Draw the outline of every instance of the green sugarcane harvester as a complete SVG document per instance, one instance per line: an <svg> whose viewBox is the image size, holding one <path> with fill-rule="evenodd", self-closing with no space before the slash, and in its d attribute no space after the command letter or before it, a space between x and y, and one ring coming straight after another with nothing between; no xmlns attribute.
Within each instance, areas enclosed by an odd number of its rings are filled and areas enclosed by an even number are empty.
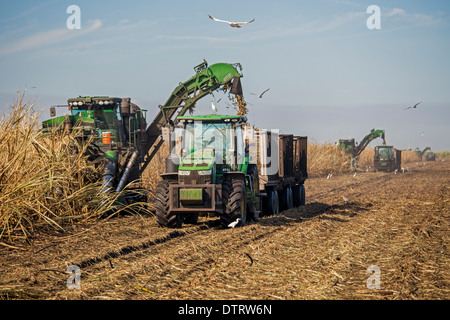
<svg viewBox="0 0 450 320"><path fill-rule="evenodd" d="M250 127L247 123L247 110L241 87L242 69L240 64L217 63L210 66L206 61L194 67L195 75L177 86L148 127L146 121L146 110L142 110L128 98L106 97L79 97L68 100L69 115L55 117L55 109L51 107L52 118L42 123L44 130L55 129L66 132L76 131L76 139L81 143L89 142L88 153L91 160L103 166L103 183L105 192L120 192L129 182L141 180L143 172L166 140L171 151L166 160L166 172L162 174L156 190L156 213L158 225L169 227L181 227L183 222L196 222L199 214L217 214L225 228L232 222L244 226L248 216L256 220L261 212L276 213L281 208L288 208L305 203L304 181L307 177L306 164L306 137L297 137L256 130L257 142L250 146L250 139L246 139L245 134ZM237 115L219 115L185 116L186 111L191 111L198 100L220 89L234 95L238 111ZM250 151L256 149L256 153L271 156L270 166L265 161L260 173L257 161L251 162ZM267 170L271 165L280 167L280 171ZM181 131L181 138L177 140L172 136ZM291 143L283 143L286 139Z"/></svg>
<svg viewBox="0 0 450 320"><path fill-rule="evenodd" d="M385 138L385 130L378 130L372 129L370 133L364 137L357 146L354 139L339 139L339 147L345 150L352 158L351 164L352 168L356 168L359 157L363 151L368 145L372 141L377 138L381 137L383 140L383 145L387 144L386 143Z"/></svg>
<svg viewBox="0 0 450 320"><path fill-rule="evenodd" d="M425 149L421 151L419 148L416 148L415 151L416 153L420 159L420 161L424 161L422 160L429 161L435 161L435 153L431 151L431 147L426 147Z"/></svg>

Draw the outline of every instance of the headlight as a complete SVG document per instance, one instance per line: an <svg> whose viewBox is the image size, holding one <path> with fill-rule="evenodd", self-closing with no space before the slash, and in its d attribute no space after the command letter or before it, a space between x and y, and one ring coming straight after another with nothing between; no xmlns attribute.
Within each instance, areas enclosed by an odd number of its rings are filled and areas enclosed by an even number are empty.
<svg viewBox="0 0 450 320"><path fill-rule="evenodd" d="M190 171L179 171L178 174L182 176L186 176L190 175Z"/></svg>
<svg viewBox="0 0 450 320"><path fill-rule="evenodd" d="M210 175L212 174L212 171L210 170L200 170L199 172L198 170L198 175L203 175L201 176Z"/></svg>
<svg viewBox="0 0 450 320"><path fill-rule="evenodd" d="M98 103L99 105L103 105L105 103L103 101L99 101Z"/></svg>

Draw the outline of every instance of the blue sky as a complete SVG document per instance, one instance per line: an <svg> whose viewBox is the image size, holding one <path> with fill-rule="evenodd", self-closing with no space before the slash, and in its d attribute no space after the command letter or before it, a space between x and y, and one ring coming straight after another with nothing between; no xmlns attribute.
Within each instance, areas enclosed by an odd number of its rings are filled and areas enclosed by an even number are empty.
<svg viewBox="0 0 450 320"><path fill-rule="evenodd" d="M324 0L308 1L141 1L27 0L15 1L7 0L0 3L0 111L7 112L19 89L35 87L26 92L26 97L37 105L36 110L43 110L43 119L48 117L48 108L52 105L65 103L67 98L82 95L129 96L143 108L149 110L148 121L156 113L158 105L164 103L174 88L193 75L193 67L205 59L211 64L218 62L242 63L244 76L242 80L245 98L250 104L250 122L261 128L274 129L306 136L319 143L336 141L340 138L355 138L358 142L373 128L386 130L387 143L403 149L429 146L435 151L449 150L450 89L450 1L373 0L369 1ZM381 30L370 30L366 27L367 7L374 4L381 8ZM81 10L81 30L69 30L66 26L68 5L77 4ZM207 15L234 21L247 21L255 18L255 22L238 29L209 19ZM210 113L210 97L198 102L197 113ZM249 93L261 91L270 88L261 100ZM217 105L221 113L230 113L223 100ZM418 109L402 110L421 101ZM214 99L222 98L218 92Z"/></svg>

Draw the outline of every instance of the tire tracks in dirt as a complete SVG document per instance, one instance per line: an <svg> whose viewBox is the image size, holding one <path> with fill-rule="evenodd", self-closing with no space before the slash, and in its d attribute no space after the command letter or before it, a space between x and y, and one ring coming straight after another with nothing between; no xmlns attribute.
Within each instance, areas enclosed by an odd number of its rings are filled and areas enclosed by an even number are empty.
<svg viewBox="0 0 450 320"><path fill-rule="evenodd" d="M136 245L130 245L124 246L119 249L110 251L100 256L90 257L76 263L74 264L81 268L85 268L101 262L127 255L132 253L150 248L150 247L165 243L171 240L186 236L195 233L205 230L219 227L219 221L211 221L194 228L175 230L163 236L148 240L142 242Z"/></svg>
<svg viewBox="0 0 450 320"><path fill-rule="evenodd" d="M386 182L391 180L394 178L392 174L382 174L384 175L374 177L374 178L370 177L369 179L365 180L342 185L342 186L336 188L328 189L325 191L307 196L308 202L317 202L318 200L336 193L359 187L372 188L372 184ZM364 192L360 192L361 195ZM345 175L348 176L350 175Z"/></svg>
<svg viewBox="0 0 450 320"><path fill-rule="evenodd" d="M180 229L174 229L162 236L146 240L134 245L125 245L118 249L112 250L100 255L88 257L73 264L82 268L86 268L111 259L115 259L167 243L173 240L192 235L206 230L215 232L221 230L219 219L206 221L206 223L200 224L192 228ZM320 193L309 196L309 202L305 207L306 211L303 217L299 217L300 220L312 218L322 214L326 214L329 211L339 208L339 205L319 203L318 201L326 196L362 186L369 184L368 188L370 188L370 184L388 181L392 179L392 175L383 175L378 177L343 185L337 188L329 189ZM279 220L278 225L286 223L284 211L279 214L274 216L269 216L264 219L260 220L261 225L272 225L272 220ZM269 231L264 234L257 236L262 237L269 235L275 231ZM367 191L361 191L357 193L353 193L353 195L363 194ZM351 204L346 208L351 208ZM258 224L258 221L253 224Z"/></svg>

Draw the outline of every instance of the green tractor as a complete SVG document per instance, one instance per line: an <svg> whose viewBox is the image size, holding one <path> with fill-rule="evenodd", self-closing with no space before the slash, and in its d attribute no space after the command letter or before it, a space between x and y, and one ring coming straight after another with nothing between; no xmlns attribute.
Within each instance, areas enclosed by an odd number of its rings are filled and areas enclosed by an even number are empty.
<svg viewBox="0 0 450 320"><path fill-rule="evenodd" d="M425 161L435 161L435 153L430 150L431 151L427 151L424 155Z"/></svg>
<svg viewBox="0 0 450 320"><path fill-rule="evenodd" d="M182 141L179 147L180 155L172 151L172 156L167 158L166 173L162 175L163 180L158 183L156 194L156 214L158 223L162 226L171 227L181 227L183 222L193 223L197 221L199 214L220 216L220 221L223 227L229 227L233 222L237 225L244 225L247 220L257 220L261 211L261 195L259 191L259 181L258 170L255 164L249 164L248 146L244 138L244 127L247 121L247 117L238 115L205 115L203 116L183 116L177 118L180 124L178 138L170 139L171 150L178 149L173 140Z"/></svg>
<svg viewBox="0 0 450 320"><path fill-rule="evenodd" d="M397 150L392 146L388 146L385 145L381 146L376 146L374 150L374 172L381 171L393 171L401 169L401 150Z"/></svg>
<svg viewBox="0 0 450 320"><path fill-rule="evenodd" d="M179 127L170 129L165 138L169 143L171 154L166 160L166 172L160 176L164 179L158 183L156 194L156 214L158 223L162 226L174 228L181 227L182 223L196 223L199 215L219 216L222 227L241 226L250 220L257 221L260 216L273 214L305 204L305 190L304 183L308 176L307 169L307 137L295 136L291 134L280 134L275 130L268 131L254 128L247 123L247 117L239 115L205 115L201 116L178 116Z"/></svg>

